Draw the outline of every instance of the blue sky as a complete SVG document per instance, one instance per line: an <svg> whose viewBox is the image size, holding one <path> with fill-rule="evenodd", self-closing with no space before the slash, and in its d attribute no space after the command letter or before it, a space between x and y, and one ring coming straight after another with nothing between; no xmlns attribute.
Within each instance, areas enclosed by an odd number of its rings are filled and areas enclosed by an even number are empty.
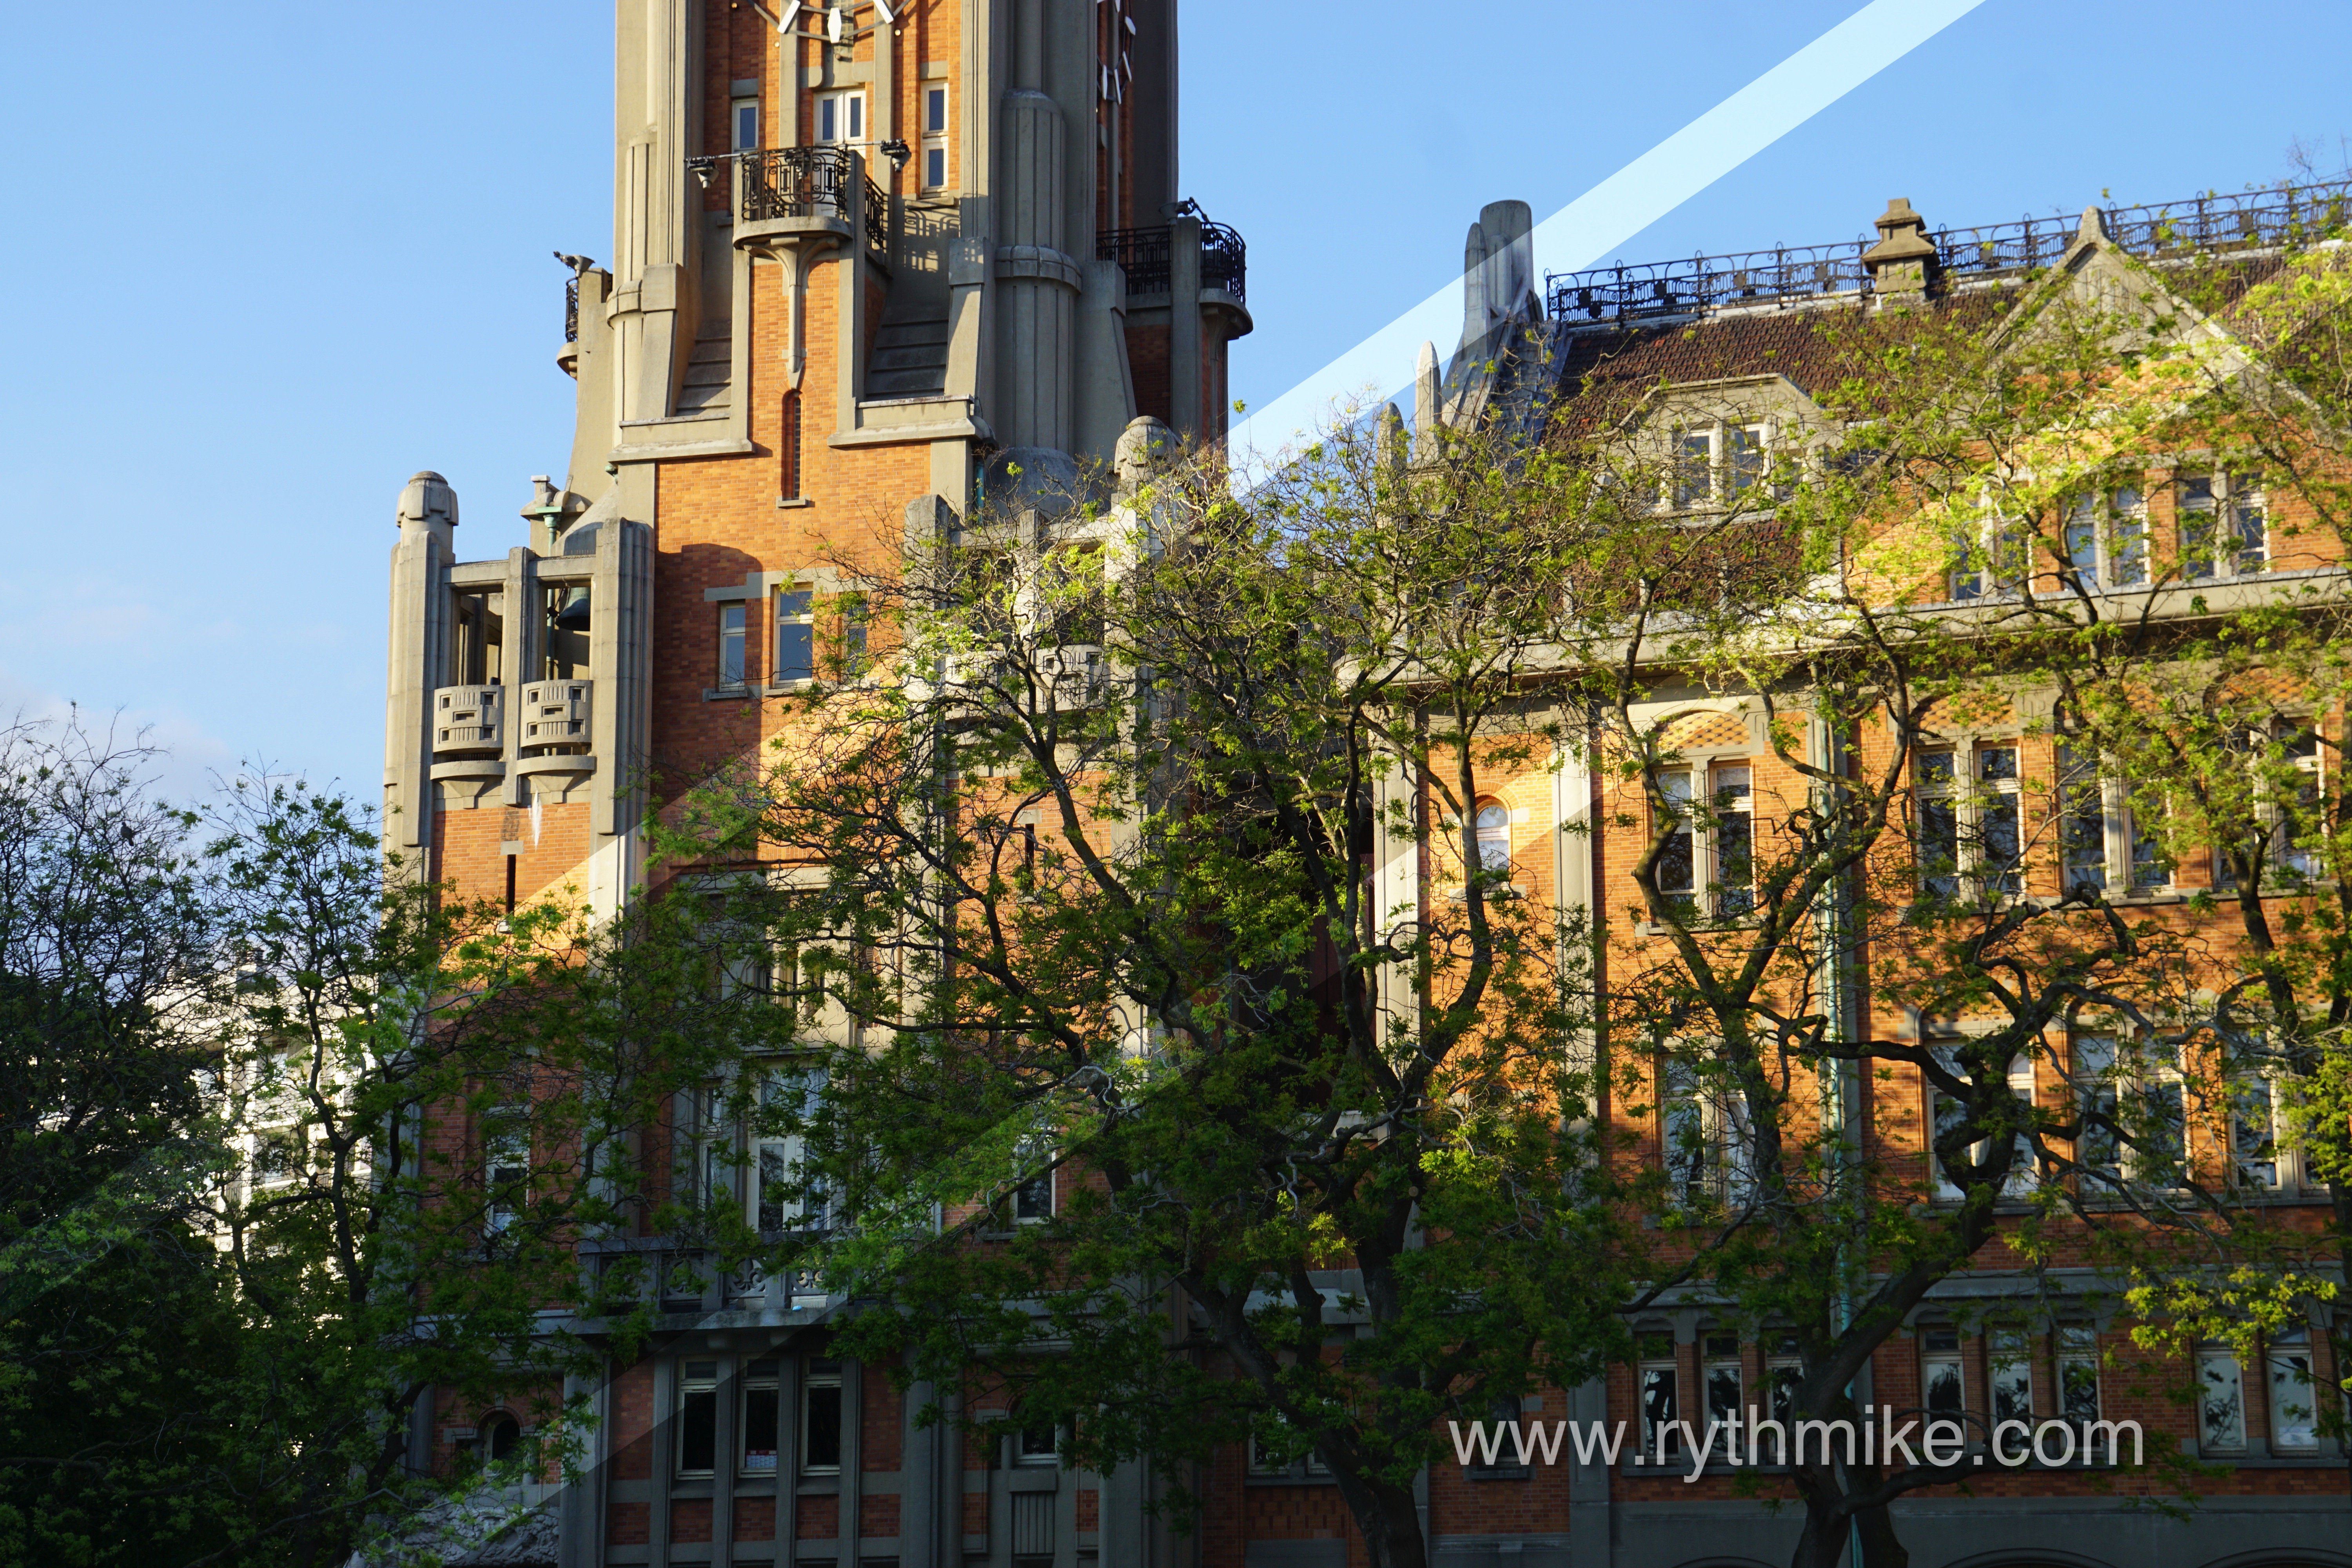
<svg viewBox="0 0 2352 1568"><path fill-rule="evenodd" d="M610 7L521 0L321 6L231 2L218 6L17 6L0 53L0 116L11 145L4 216L18 303L1 393L0 718L66 703L148 725L176 752L175 784L257 758L373 795L380 774L386 560L394 498L410 471L437 468L462 497L461 552L488 557L520 541L530 474L562 470L572 385L556 368L562 275L549 251L610 251ZM1234 348L1234 394L1263 405L1458 272L1464 228L1486 200L1517 196L1549 215L1858 8L1859 0L1477 7L1184 0L1182 46L1184 192L1246 237L1255 333ZM1992 0L1624 244L1625 260L1852 238L1897 194L1940 226L2167 199L2287 176L2298 144L2323 174L2343 169L2352 111L2336 79L2352 37L2352 7L2299 0L2247 0L2221 11L2160 0Z"/></svg>

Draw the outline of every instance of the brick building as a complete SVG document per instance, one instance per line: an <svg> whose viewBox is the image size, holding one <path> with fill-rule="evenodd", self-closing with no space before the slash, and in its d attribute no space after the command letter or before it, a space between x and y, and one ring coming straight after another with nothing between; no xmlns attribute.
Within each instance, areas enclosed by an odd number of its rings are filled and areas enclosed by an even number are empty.
<svg viewBox="0 0 2352 1568"><path fill-rule="evenodd" d="M427 875L510 901L570 883L607 911L642 880L645 822L678 787L752 753L848 626L824 623L827 595L1016 486L1074 483L1139 421L1208 442L1223 435L1227 343L1249 331L1241 239L1183 202L1177 170L1175 0L876 0L841 7L660 0L618 9L614 261L573 263L561 364L579 384L570 471L538 482L524 545L461 560L450 487L424 472L402 493L393 566L385 799L394 845ZM882 1375L828 1352L828 1300L772 1278L667 1300L652 1352L582 1388L600 1416L584 1479L558 1491L530 1551L571 1568L599 1564L1333 1568L1365 1560L1336 1489L1307 1462L1261 1470L1236 1450L1204 1478L1209 1514L1196 1537L1149 1517L1142 1473L1075 1474L1013 1432L988 1443L918 1426ZM1448 366L1425 352L1414 399L1420 426L1514 420L1534 433L1601 379L1659 385L1706 487L1727 483L1811 406L1800 343L1820 312L1863 310L1907 291L1958 300L2053 263L2095 279L2139 218L1939 236L1897 203L1875 244L1536 279L1524 205L1494 204L1469 233L1463 340ZM2280 1366L2332 1377L2318 1335L2210 1368L2242 1401L2233 1429L2100 1383L2121 1332L2111 1310L2058 1310L2011 1338L1971 1331L1940 1297L1872 1363L1884 1399L2141 1417L2231 1468L2192 1523L2126 1511L2089 1476L2063 1466L1994 1476L1967 1497L1925 1492L1900 1505L1914 1563L1958 1565L2352 1563L2344 1456L2294 1413ZM1441 1564L1715 1565L1786 1561L1797 1522L1738 1494L1727 1466L1688 1485L1625 1462L1433 1468L1424 1521ZM1645 939L1621 890L1649 837L1644 802L1574 762L1490 781L1479 823L1526 895L1592 915L1621 951ZM1577 1390L1543 1389L1520 1406L1528 1420L1633 1418L1772 1389L1780 1348L1690 1299L1642 1317L1638 1361ZM1741 693L1662 693L1647 713L1714 789L1783 792ZM423 1405L412 1448L420 1467L511 1440L512 1411ZM2210 880L2204 868L2139 884L2127 833L2105 846L2115 886L2183 902ZM2046 774L2049 744L2015 727L1969 738L1960 751ZM1932 1124L1932 1092L1916 1081L1853 1087L1877 1117ZM1383 904L1437 899L1438 868L1405 855L1380 868ZM2268 1202L2319 1205L2326 1198L2282 1155ZM2335 562L2270 552L2262 569L2330 574ZM1661 1127L1626 1110L1660 1161L1673 1158ZM1969 1275L1960 1292L1999 1293L2000 1279Z"/></svg>

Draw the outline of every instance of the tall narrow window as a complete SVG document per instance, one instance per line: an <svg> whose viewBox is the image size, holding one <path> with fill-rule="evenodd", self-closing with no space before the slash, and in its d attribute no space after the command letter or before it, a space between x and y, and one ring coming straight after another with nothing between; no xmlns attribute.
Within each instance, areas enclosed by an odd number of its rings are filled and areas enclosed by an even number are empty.
<svg viewBox="0 0 2352 1568"><path fill-rule="evenodd" d="M2031 1427L2033 1422L2032 1372L2027 1335L2019 1329L1994 1330L1988 1337L1988 1363L1994 1422L2020 1421Z"/></svg>
<svg viewBox="0 0 2352 1568"><path fill-rule="evenodd" d="M923 127L921 184L926 190L942 190L948 185L949 87L943 83L927 83L923 89Z"/></svg>
<svg viewBox="0 0 2352 1568"><path fill-rule="evenodd" d="M2284 1452L2312 1451L2317 1447L2315 1384L2313 1375L2313 1359L2308 1329L2295 1328L2270 1336L2266 1346L2272 1437L2274 1449Z"/></svg>
<svg viewBox="0 0 2352 1568"><path fill-rule="evenodd" d="M1714 854L1717 915L1720 918L1736 919L1754 912L1754 899L1752 770L1748 763L1717 763L1711 770L1713 816L1711 834Z"/></svg>
<svg viewBox="0 0 2352 1568"><path fill-rule="evenodd" d="M734 149L738 151L757 150L761 144L761 121L760 99L754 97L735 98L730 103Z"/></svg>
<svg viewBox="0 0 2352 1568"><path fill-rule="evenodd" d="M494 1111L484 1122L483 1140L487 1229L494 1233L505 1230L518 1218L528 1200L530 1131L526 1114L519 1110Z"/></svg>
<svg viewBox="0 0 2352 1568"><path fill-rule="evenodd" d="M2241 473L2230 475L2228 501L2231 543L2234 555L2234 568L2240 575L2260 574L2269 563L2267 528L2260 480L2252 475Z"/></svg>
<svg viewBox="0 0 2352 1568"><path fill-rule="evenodd" d="M1678 1373L1673 1340L1665 1335L1644 1335L1641 1341L1638 1371L1643 1450L1644 1458L1676 1458L1681 1450Z"/></svg>
<svg viewBox="0 0 2352 1568"><path fill-rule="evenodd" d="M1692 816L1693 781L1688 771L1677 770L1663 773L1659 778L1664 820L1658 825L1665 838L1654 864L1657 886L1672 904L1687 909L1695 902L1696 862L1694 823Z"/></svg>
<svg viewBox="0 0 2352 1568"><path fill-rule="evenodd" d="M743 1373L740 1428L740 1470L746 1474L772 1474L777 1468L777 1446L781 1426L779 1361L769 1359L751 1362Z"/></svg>
<svg viewBox="0 0 2352 1568"><path fill-rule="evenodd" d="M1675 465L1673 490L1674 505L1683 508L1704 505L1712 500L1715 443L1712 431L1683 431L1676 435Z"/></svg>
<svg viewBox="0 0 2352 1568"><path fill-rule="evenodd" d="M814 625L813 591L803 586L777 589L773 596L775 654L772 682L779 685L814 679Z"/></svg>
<svg viewBox="0 0 2352 1568"><path fill-rule="evenodd" d="M840 1362L828 1359L812 1359L807 1362L801 1399L801 1468L809 1473L838 1473L842 1467L844 1423L843 1391Z"/></svg>
<svg viewBox="0 0 2352 1568"><path fill-rule="evenodd" d="M1691 1064L1670 1059L1661 1064L1660 1083L1662 1152L1668 1189L1674 1202L1704 1206L1716 1197L1723 1167L1714 1119Z"/></svg>
<svg viewBox="0 0 2352 1568"><path fill-rule="evenodd" d="M1726 485L1733 496L1740 495L1760 485L1764 479L1767 465L1766 432L1764 426L1759 425L1728 426L1724 430L1724 462Z"/></svg>
<svg viewBox="0 0 2352 1568"><path fill-rule="evenodd" d="M2276 862L2289 878L2307 879L2324 875L2325 858L2317 847L2326 827L2322 805L2321 750L2318 736L2307 728L2285 740L2284 752L2293 775L2286 784L2277 811L2278 826Z"/></svg>
<svg viewBox="0 0 2352 1568"><path fill-rule="evenodd" d="M2108 822L2105 787L2095 755L2061 746L2058 756L2060 794L2062 870L2064 889L2070 893L2082 887L2103 890L2108 887Z"/></svg>
<svg viewBox="0 0 2352 1568"><path fill-rule="evenodd" d="M2117 588L2144 584L2147 578L2147 548L2146 510L2141 491L2135 486L2124 486L2109 493L2108 542L2109 580Z"/></svg>
<svg viewBox="0 0 2352 1568"><path fill-rule="evenodd" d="M1769 1417L1787 1425L1796 1419L1796 1392L1803 1378L1801 1345L1795 1335L1783 1333L1767 1341L1765 1373L1769 1388Z"/></svg>
<svg viewBox="0 0 2352 1568"><path fill-rule="evenodd" d="M2269 562L2266 514L2259 477L2241 473L2225 476L2190 476L2179 480L2176 495L2182 575L2189 581L2208 580L2219 575L2254 575L2263 572Z"/></svg>
<svg viewBox="0 0 2352 1568"><path fill-rule="evenodd" d="M1015 1223L1042 1223L1052 1218L1055 1211L1055 1173L1050 1167L1054 1157L1052 1149L1039 1142L1025 1145L1020 1156L1023 1172L1038 1171L1020 1182L1013 1194L1013 1211Z"/></svg>
<svg viewBox="0 0 2352 1568"><path fill-rule="evenodd" d="M1507 875L1512 868L1512 852L1508 809L1498 803L1488 801L1478 805L1475 819L1475 839L1480 869Z"/></svg>
<svg viewBox="0 0 2352 1568"><path fill-rule="evenodd" d="M718 1363L714 1361L693 1361L681 1363L678 1399L678 1419L676 1470L680 1477L707 1476L714 1472L717 1452Z"/></svg>
<svg viewBox="0 0 2352 1568"><path fill-rule="evenodd" d="M829 1224L829 1203L805 1165L806 1149L803 1135L793 1128L806 1125L815 1112L823 1081L821 1073L777 1068L765 1075L761 1083L760 1123L755 1131L753 1156L760 1184L758 1222L762 1232L775 1233L791 1228L822 1230Z"/></svg>
<svg viewBox="0 0 2352 1568"><path fill-rule="evenodd" d="M802 485L802 413L800 394L796 391L787 391L782 398L782 421L778 445L780 499L790 501L803 499Z"/></svg>
<svg viewBox="0 0 2352 1568"><path fill-rule="evenodd" d="M2101 1419L2100 1352L2096 1327L2086 1324L2061 1324L2056 1331L2056 1361L2061 1418L2077 1426Z"/></svg>
<svg viewBox="0 0 2352 1568"><path fill-rule="evenodd" d="M2184 1180L2187 1146L2187 1089L2179 1067L2178 1046L2151 1050L2144 1047L2140 1064L2141 1075L2137 1089L2141 1110L2140 1148L2135 1152L2134 1174L2140 1182L2176 1187Z"/></svg>
<svg viewBox="0 0 2352 1568"><path fill-rule="evenodd" d="M2281 1186L2279 1152L2274 1131L2274 1099L2272 1082L2258 1074L2247 1074L2233 1086L2231 1100L2231 1144L2240 1184L2263 1191Z"/></svg>
<svg viewBox="0 0 2352 1568"><path fill-rule="evenodd" d="M2016 893L2021 889L2021 837L2020 812L2018 748L2012 744L1979 747L1975 752L1979 796L1978 834L1980 859L1979 873L1988 892Z"/></svg>
<svg viewBox="0 0 2352 1568"><path fill-rule="evenodd" d="M2198 1377L2200 1391L2200 1451L2208 1454L2242 1452L2246 1448L2247 1429L2241 1369L2236 1352L2226 1344L2208 1343L2198 1353Z"/></svg>
<svg viewBox="0 0 2352 1568"><path fill-rule="evenodd" d="M2095 593L2100 585L2099 563L2101 522L2099 503L2095 497L2086 496L2074 500L2068 507L2063 533L2067 562L2083 588Z"/></svg>
<svg viewBox="0 0 2352 1568"><path fill-rule="evenodd" d="M2119 1113L2119 1097L2116 1081L2116 1052L2115 1040L2100 1037L2084 1037L2073 1042L2072 1064L2084 1124L2076 1142L2076 1161L2091 1173L2118 1182L2122 1174L2122 1142L2113 1124Z"/></svg>
<svg viewBox="0 0 2352 1568"><path fill-rule="evenodd" d="M845 597L842 605L842 674L845 679L856 679L868 672L868 605L863 594Z"/></svg>
<svg viewBox="0 0 2352 1568"><path fill-rule="evenodd" d="M1961 892L1960 837L1960 804L1957 773L1958 754L1950 750L1923 752L1917 759L1916 780L1919 826L1917 853L1922 886L1928 892L1941 898L1958 898Z"/></svg>
<svg viewBox="0 0 2352 1568"><path fill-rule="evenodd" d="M742 602L722 604L719 608L718 686L724 689L740 689L746 682L747 658L746 640L748 606Z"/></svg>
<svg viewBox="0 0 2352 1568"><path fill-rule="evenodd" d="M1717 1333L1705 1337L1704 1386L1707 1422L1722 1426L1728 1431L1738 1431L1744 1419L1744 1379L1738 1335Z"/></svg>
<svg viewBox="0 0 2352 1568"><path fill-rule="evenodd" d="M1965 1408L1964 1380L1959 1334L1954 1328L1930 1328L1924 1331L1921 1341L1921 1368L1923 1404L1931 1416L1959 1415Z"/></svg>

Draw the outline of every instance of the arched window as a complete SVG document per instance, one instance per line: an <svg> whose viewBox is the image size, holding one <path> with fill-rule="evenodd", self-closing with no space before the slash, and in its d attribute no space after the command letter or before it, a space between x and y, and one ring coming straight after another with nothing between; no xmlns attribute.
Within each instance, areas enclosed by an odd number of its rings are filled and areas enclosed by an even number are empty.
<svg viewBox="0 0 2352 1568"><path fill-rule="evenodd" d="M480 1429L481 1452L493 1462L505 1460L514 1456L520 1444L520 1430L518 1421L510 1415L502 1412L491 1415L483 1420Z"/></svg>
<svg viewBox="0 0 2352 1568"><path fill-rule="evenodd" d="M1475 817L1475 837L1480 869L1507 874L1513 868L1508 810L1498 803L1488 801L1478 805Z"/></svg>

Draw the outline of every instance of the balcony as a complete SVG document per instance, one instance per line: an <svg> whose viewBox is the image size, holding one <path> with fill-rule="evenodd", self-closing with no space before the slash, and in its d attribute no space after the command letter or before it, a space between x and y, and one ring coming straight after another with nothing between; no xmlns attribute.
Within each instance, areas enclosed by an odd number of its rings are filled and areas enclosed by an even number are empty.
<svg viewBox="0 0 2352 1568"><path fill-rule="evenodd" d="M1105 230L1097 236L1097 259L1118 261L1123 269L1129 295L1168 294L1171 288L1174 226ZM1202 290L1223 292L1236 303L1245 303L1245 246L1241 237L1231 226L1205 219L1200 221L1200 286Z"/></svg>
<svg viewBox="0 0 2352 1568"><path fill-rule="evenodd" d="M856 182L863 181L866 247L874 258L887 263L889 250L889 197L874 181L862 175L860 159L845 145L824 144L780 149L760 149L688 160L688 170L706 186L719 178L730 181L736 244L764 243L812 233L849 236Z"/></svg>
<svg viewBox="0 0 2352 1568"><path fill-rule="evenodd" d="M520 756L514 768L519 776L544 773L586 773L595 772L596 759L590 754L593 710L593 680L569 679L529 683L522 688L519 712Z"/></svg>
<svg viewBox="0 0 2352 1568"><path fill-rule="evenodd" d="M436 758L481 752L499 753L503 748L503 688L493 684L453 686L436 689L434 694L434 752Z"/></svg>

